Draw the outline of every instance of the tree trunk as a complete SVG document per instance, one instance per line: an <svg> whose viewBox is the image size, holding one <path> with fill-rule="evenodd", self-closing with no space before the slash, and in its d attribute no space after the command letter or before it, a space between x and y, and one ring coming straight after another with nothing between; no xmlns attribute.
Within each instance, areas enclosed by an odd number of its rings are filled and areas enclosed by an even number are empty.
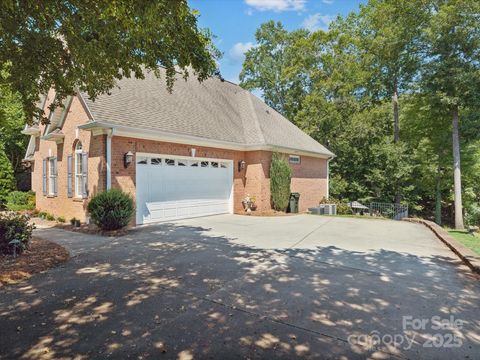
<svg viewBox="0 0 480 360"><path fill-rule="evenodd" d="M455 220L455 229L464 229L463 216L462 197L461 178L460 155L459 132L459 120L458 107L457 105L453 108L452 115L452 129L453 151L453 159L454 181L454 198Z"/></svg>
<svg viewBox="0 0 480 360"><path fill-rule="evenodd" d="M395 86L394 92L392 98L393 111L394 123L394 143L395 143L399 142L400 138L400 134L399 113L399 108L398 91L396 83Z"/></svg>
<svg viewBox="0 0 480 360"><path fill-rule="evenodd" d="M437 175L436 184L435 209L435 220L436 224L441 225L441 203L442 199L441 186L441 173L439 168Z"/></svg>
<svg viewBox="0 0 480 360"><path fill-rule="evenodd" d="M399 116L399 110L398 89L397 82L395 79L394 84L394 90L392 98L393 113L394 123L394 143L398 143L400 139L400 135ZM395 202L396 204L400 204L401 200L401 194L399 190L397 184L395 192Z"/></svg>

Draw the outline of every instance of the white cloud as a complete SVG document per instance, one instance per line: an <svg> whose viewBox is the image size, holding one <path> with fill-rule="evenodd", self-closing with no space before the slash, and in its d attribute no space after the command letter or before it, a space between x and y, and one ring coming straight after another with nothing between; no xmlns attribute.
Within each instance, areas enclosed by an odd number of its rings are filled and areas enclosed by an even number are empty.
<svg viewBox="0 0 480 360"><path fill-rule="evenodd" d="M245 0L246 4L260 11L273 11L277 12L288 11L304 11L305 7L306 0Z"/></svg>
<svg viewBox="0 0 480 360"><path fill-rule="evenodd" d="M334 1L332 0L322 0L323 3L331 5L329 4L333 4Z"/></svg>
<svg viewBox="0 0 480 360"><path fill-rule="evenodd" d="M241 43L243 42L237 42L229 51L229 55L230 59L234 62L243 62L245 55L243 54L255 46L252 42Z"/></svg>
<svg viewBox="0 0 480 360"><path fill-rule="evenodd" d="M331 22L335 19L335 17L331 15L324 15L320 13L316 13L311 15L310 14L307 18L306 17L302 23L302 27L303 27L310 31L315 31L320 29L324 30L328 30L328 27Z"/></svg>

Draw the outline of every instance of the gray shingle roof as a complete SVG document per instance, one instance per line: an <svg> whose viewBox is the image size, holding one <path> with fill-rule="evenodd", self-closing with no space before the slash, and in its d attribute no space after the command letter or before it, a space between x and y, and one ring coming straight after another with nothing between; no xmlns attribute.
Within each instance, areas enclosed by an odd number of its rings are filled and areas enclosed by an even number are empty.
<svg viewBox="0 0 480 360"><path fill-rule="evenodd" d="M162 131L177 134L228 142L241 145L268 145L288 148L331 156L333 154L278 113L249 92L232 83L215 78L208 79L201 83L192 76L186 81L178 74L172 93L167 92L164 79L165 72L161 68L163 79L157 79L153 73L145 72L145 79L125 78L119 81L116 88L112 89L109 95L101 95L94 101L90 100L86 94L82 94L94 121L131 127L138 129Z"/></svg>

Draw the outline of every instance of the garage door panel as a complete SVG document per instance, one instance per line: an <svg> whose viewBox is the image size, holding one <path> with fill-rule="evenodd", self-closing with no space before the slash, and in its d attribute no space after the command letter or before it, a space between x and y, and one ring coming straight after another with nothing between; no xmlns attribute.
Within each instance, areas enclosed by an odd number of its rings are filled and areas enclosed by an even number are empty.
<svg viewBox="0 0 480 360"><path fill-rule="evenodd" d="M225 213L231 212L231 199L233 183L233 167L231 162L218 160L202 159L203 160L168 157L168 163L174 161L174 165L166 165L165 158L160 155L155 155L154 161L147 157L146 163L137 164L137 224L146 223ZM208 167L202 167L201 164L208 164ZM186 164L181 167L177 164ZM195 163L199 166L190 166Z"/></svg>

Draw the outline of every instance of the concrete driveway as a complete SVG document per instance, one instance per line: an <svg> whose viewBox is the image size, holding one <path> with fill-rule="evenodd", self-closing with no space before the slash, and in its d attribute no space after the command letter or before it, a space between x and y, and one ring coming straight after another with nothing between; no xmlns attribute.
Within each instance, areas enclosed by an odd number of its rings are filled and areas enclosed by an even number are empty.
<svg viewBox="0 0 480 360"><path fill-rule="evenodd" d="M126 236L114 239L78 234L55 229L37 230L37 235L52 239L68 247L73 257L63 266L35 276L21 285L0 288L0 358L48 359L52 358L269 358L273 357L340 358L477 358L480 351L480 288L478 280L430 231L418 224L378 220L321 217L304 215L285 217L250 217L225 215L138 228Z"/></svg>

